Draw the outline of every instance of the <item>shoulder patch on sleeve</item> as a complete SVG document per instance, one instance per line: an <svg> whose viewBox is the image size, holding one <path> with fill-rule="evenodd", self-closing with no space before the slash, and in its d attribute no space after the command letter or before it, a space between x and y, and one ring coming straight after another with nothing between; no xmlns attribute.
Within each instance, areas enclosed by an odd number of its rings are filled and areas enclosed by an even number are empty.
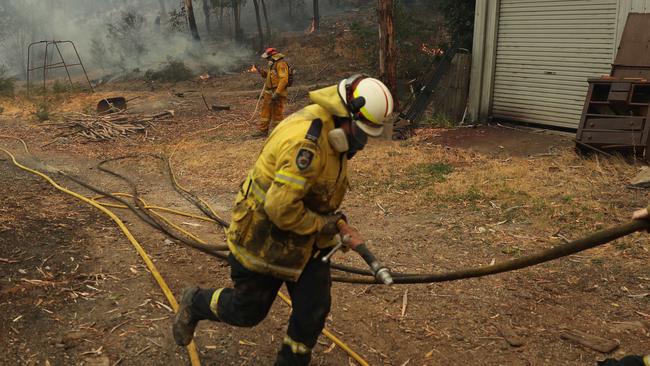
<svg viewBox="0 0 650 366"><path fill-rule="evenodd" d="M321 119L317 118L313 120L305 136L305 139L309 140L315 143L316 143L319 138L321 134L323 123Z"/></svg>
<svg viewBox="0 0 650 366"><path fill-rule="evenodd" d="M296 165L300 171L307 169L311 164L314 158L315 154L315 152L310 149L303 147L304 148L300 148L296 156Z"/></svg>

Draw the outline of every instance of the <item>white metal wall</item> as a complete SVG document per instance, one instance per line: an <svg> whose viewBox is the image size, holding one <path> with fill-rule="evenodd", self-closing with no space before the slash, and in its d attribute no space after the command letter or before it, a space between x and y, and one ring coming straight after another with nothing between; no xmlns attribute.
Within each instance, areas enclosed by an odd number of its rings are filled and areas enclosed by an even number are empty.
<svg viewBox="0 0 650 366"><path fill-rule="evenodd" d="M620 39L626 23L627 17L630 12L639 13L646 13L650 12L650 0L619 0L619 4L617 24L617 46Z"/></svg>
<svg viewBox="0 0 650 366"><path fill-rule="evenodd" d="M577 128L588 86L585 80L609 73L614 53L617 31L618 4L616 0L501 0L499 5L498 26L492 100L492 116L497 119L507 119L561 127Z"/></svg>

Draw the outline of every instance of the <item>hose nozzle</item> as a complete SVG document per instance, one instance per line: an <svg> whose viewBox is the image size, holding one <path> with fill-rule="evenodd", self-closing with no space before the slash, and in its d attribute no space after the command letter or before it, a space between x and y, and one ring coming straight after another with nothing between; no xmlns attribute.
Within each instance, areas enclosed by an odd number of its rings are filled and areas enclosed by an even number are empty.
<svg viewBox="0 0 650 366"><path fill-rule="evenodd" d="M386 267L382 267L376 272L375 273L375 277L379 280L384 284L387 285L392 285L393 283L393 279L389 271Z"/></svg>

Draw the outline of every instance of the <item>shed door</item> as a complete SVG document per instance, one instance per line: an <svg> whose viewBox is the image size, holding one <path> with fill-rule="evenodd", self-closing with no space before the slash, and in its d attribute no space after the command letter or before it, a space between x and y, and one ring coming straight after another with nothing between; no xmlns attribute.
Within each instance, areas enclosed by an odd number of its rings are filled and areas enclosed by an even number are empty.
<svg viewBox="0 0 650 366"><path fill-rule="evenodd" d="M492 113L493 117L560 127L578 128L588 86L587 79L609 74L613 56L616 30L617 0L501 0L500 2Z"/></svg>

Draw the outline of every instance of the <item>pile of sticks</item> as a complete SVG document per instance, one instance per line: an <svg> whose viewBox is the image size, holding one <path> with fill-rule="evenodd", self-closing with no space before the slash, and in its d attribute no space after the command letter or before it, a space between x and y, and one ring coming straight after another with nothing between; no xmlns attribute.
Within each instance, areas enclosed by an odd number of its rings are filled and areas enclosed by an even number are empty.
<svg viewBox="0 0 650 366"><path fill-rule="evenodd" d="M141 132L146 132L146 128L150 126L153 121L167 118L171 118L175 115L173 110L167 110L162 112L151 115L128 114L123 111L102 115L92 115L79 113L63 115L65 122L61 127L74 129L73 131L62 136L81 136L93 141L104 141L125 136L132 133Z"/></svg>

